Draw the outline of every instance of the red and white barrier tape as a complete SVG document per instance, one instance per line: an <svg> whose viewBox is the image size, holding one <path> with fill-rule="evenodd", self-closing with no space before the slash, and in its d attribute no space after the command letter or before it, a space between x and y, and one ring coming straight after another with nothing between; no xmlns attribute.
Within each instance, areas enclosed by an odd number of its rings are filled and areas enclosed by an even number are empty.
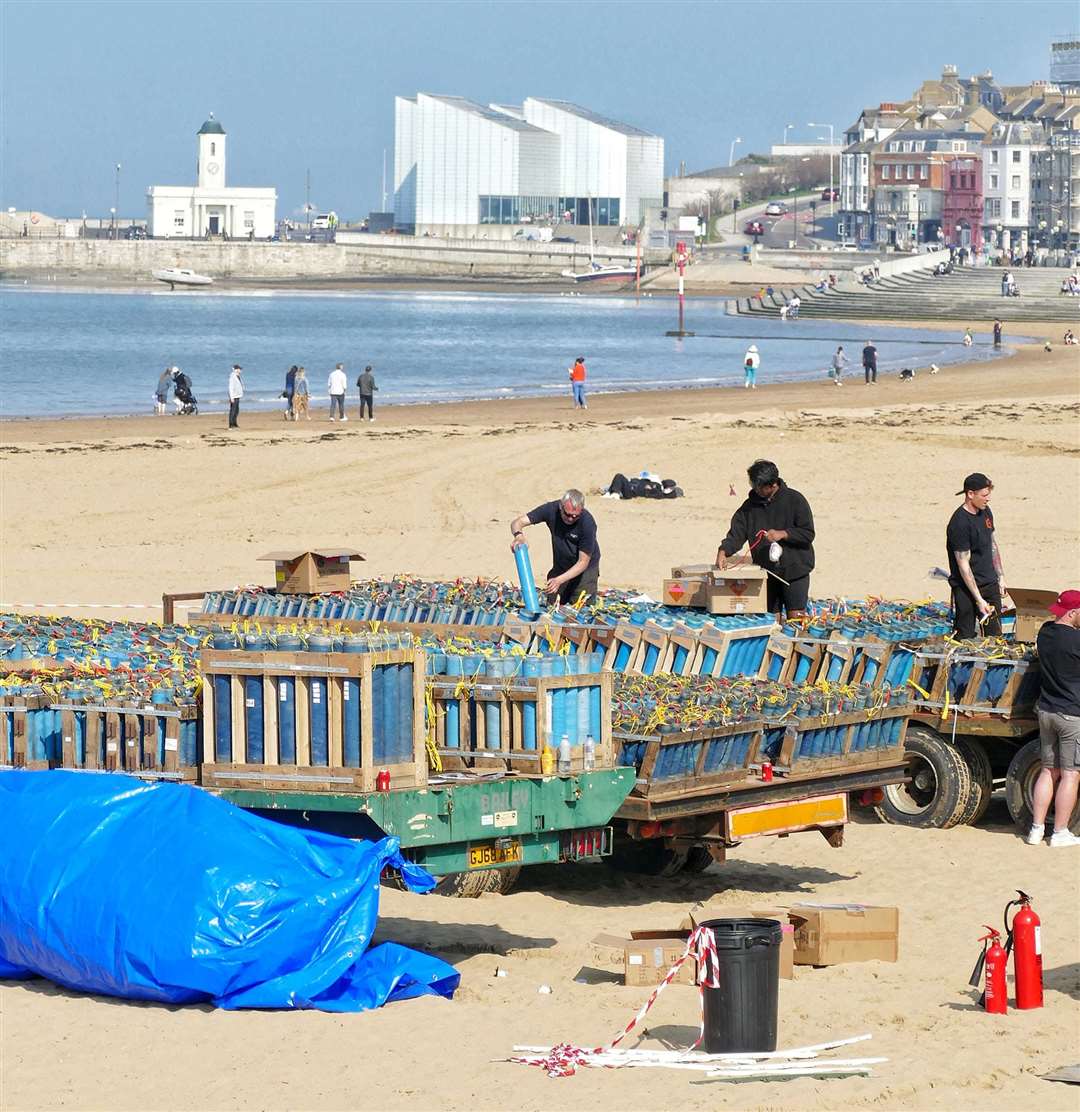
<svg viewBox="0 0 1080 1112"><path fill-rule="evenodd" d="M546 1055L510 1057L509 1061L541 1067L552 1077L564 1077L573 1075L578 1067L599 1065L603 1068L617 1068L614 1064L592 1060L615 1048L638 1025L654 1004L659 996L678 974L684 963L692 957L697 963L701 1020L698 1038L689 1049L695 1050L704 1040L704 988L719 988L719 965L714 936L711 928L699 926L690 934L684 954L678 958L638 1012L620 1033L604 1047L582 1048L566 1043L555 1045Z"/></svg>

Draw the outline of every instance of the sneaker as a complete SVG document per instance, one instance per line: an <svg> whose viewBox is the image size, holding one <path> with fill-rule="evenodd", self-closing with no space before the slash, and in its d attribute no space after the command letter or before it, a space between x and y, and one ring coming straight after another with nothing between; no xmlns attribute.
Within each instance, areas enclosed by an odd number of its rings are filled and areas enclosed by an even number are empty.
<svg viewBox="0 0 1080 1112"><path fill-rule="evenodd" d="M342 416L341 418L342 422L346 422L348 421L348 417L346 416Z"/></svg>
<svg viewBox="0 0 1080 1112"><path fill-rule="evenodd" d="M332 422L336 422L337 418L333 416L332 416L328 419Z"/></svg>
<svg viewBox="0 0 1080 1112"><path fill-rule="evenodd" d="M1033 824L1024 839L1025 843L1029 845L1038 845L1043 841L1045 834L1045 828L1043 824L1035 825Z"/></svg>
<svg viewBox="0 0 1080 1112"><path fill-rule="evenodd" d="M1076 846L1080 845L1080 838L1067 829L1059 831L1055 830L1050 839L1049 844L1052 848L1067 846Z"/></svg>
<svg viewBox="0 0 1080 1112"><path fill-rule="evenodd" d="M373 422L376 420L373 416L369 418L369 422Z"/></svg>

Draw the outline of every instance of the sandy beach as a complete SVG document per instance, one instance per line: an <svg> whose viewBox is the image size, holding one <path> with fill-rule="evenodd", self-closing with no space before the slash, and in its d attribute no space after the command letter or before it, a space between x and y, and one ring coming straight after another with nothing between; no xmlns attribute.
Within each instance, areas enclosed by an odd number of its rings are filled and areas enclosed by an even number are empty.
<svg viewBox="0 0 1080 1112"><path fill-rule="evenodd" d="M234 1013L138 1005L63 991L41 981L0 986L0 1108L280 1109L735 1108L1076 1109L1077 1088L1038 1079L1080 1055L1080 855L1021 844L999 799L980 826L925 832L858 821L837 850L816 835L748 841L701 876L656 880L613 873L604 864L527 870L514 894L459 901L384 891L380 935L439 953L463 973L455 1000L420 999L360 1015ZM513 576L507 524L516 514L577 485L598 520L603 583L657 593L673 563L710 559L746 486L745 465L765 456L811 501L818 529L814 596L945 598L945 584L926 573L945 562L944 531L965 474L983 470L995 483L993 507L1009 584L1057 589L1080 586L1080 349L1059 346L1060 326L1024 330L1056 339L1052 353L1030 344L1008 359L865 387L853 372L841 389L823 381L733 389L594 396L583 414L566 397L425 407L383 407L366 423L330 424L324 409L309 423L286 424L278 414L241 414L241 429L227 432L224 416L8 421L0 425L0 603L157 604L162 593L272 581L261 553L290 545L345 541L367 554L355 575ZM496 1062L516 1043L604 1043L621 1030L648 992L622 986L591 940L597 933L677 925L691 904L716 894L730 904L863 901L900 906L900 961L799 970L780 992L780 1044L785 1047L872 1032L863 1054L888 1057L871 1078L730 1085L671 1070L594 1071L555 1081L536 1069ZM1046 1008L991 1018L976 1008L967 983L984 923L996 923L1017 886L1032 893L1043 924ZM677 984L660 997L638 1046L688 1046L697 1035L698 994ZM675 502L601 500L594 492L618 472L646 469L677 480L687 496ZM157 616L153 610L78 608L64 613ZM547 559L547 538L533 534L534 563Z"/></svg>

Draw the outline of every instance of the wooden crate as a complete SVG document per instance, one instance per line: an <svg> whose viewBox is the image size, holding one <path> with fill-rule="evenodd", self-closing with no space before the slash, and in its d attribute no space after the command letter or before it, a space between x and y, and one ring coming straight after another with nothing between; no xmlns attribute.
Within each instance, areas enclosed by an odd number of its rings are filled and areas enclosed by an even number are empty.
<svg viewBox="0 0 1080 1112"><path fill-rule="evenodd" d="M689 675L697 657L699 640L697 630L680 622L674 625L668 632L666 651L656 671L676 675Z"/></svg>
<svg viewBox="0 0 1080 1112"><path fill-rule="evenodd" d="M690 673L707 677L733 677L737 675L758 675L761 666L758 662L746 663L738 659L740 654L746 654L750 647L746 642L770 639L773 635L767 626L740 628L724 630L712 625L706 625L697 630L698 650Z"/></svg>
<svg viewBox="0 0 1080 1112"><path fill-rule="evenodd" d="M341 792L373 792L379 772L389 772L392 787L423 787L428 780L424 730L424 652L420 649L400 649L364 654L338 653L203 651L200 664L205 678L203 689L203 744L201 782L205 787L258 787L266 789ZM390 739L376 738L373 699L374 674L377 669L403 665L413 667L409 704L413 716L408 759L388 763L377 756ZM227 691L229 760L217 759L218 704ZM292 708L286 719L296 748L291 761L281 760L279 729L286 721L278 712L282 701ZM359 714L358 762L346 765L347 714ZM318 737L312 727L312 715L325 700L326 752L324 764ZM263 761L248 760L248 736L253 726L262 734ZM352 711L350 691L359 693L360 711ZM254 712L254 722L249 722L248 711Z"/></svg>
<svg viewBox="0 0 1080 1112"><path fill-rule="evenodd" d="M872 636L868 636L859 642L860 651L852 668L849 679L852 684L865 684L874 689L878 689L883 685L888 667L893 651L893 644Z"/></svg>
<svg viewBox="0 0 1080 1112"><path fill-rule="evenodd" d="M607 646L603 666L605 670L634 674L640 651L642 632L642 626L624 620L619 622L611 631L611 638Z"/></svg>
<svg viewBox="0 0 1080 1112"><path fill-rule="evenodd" d="M544 677L428 677L428 691L430 698L428 727L446 768L507 768L538 773L542 750L549 736L556 750L560 740L554 733L554 701L559 691L598 692L600 715L595 741L595 768L611 768L614 764L611 724L612 673L603 672L579 675ZM571 744L572 771L584 771L584 735L573 721L565 731ZM536 748L526 748L526 716L535 722ZM457 723L456 746L453 734L453 714Z"/></svg>
<svg viewBox="0 0 1080 1112"><path fill-rule="evenodd" d="M765 722L766 746L774 730L782 730L780 749L770 758L780 771L790 770L791 774L852 771L894 764L902 751L913 706L904 705L854 710L803 718L793 717L782 722Z"/></svg>
<svg viewBox="0 0 1080 1112"><path fill-rule="evenodd" d="M198 774L198 739L199 711L196 705L172 706L149 704L130 705L105 702L100 704L56 703L50 708L60 713L61 750L59 764L62 768L122 771L145 778L196 781ZM184 756L180 732L190 729L196 734L190 756Z"/></svg>
<svg viewBox="0 0 1080 1112"><path fill-rule="evenodd" d="M948 652L920 652L916 654L915 674L925 680L928 674L934 676L929 688L920 683L928 698L920 699L920 707L932 710L949 710L963 715L990 714L1006 718L1027 718L1031 716L1040 689L1038 660L991 659L982 655L966 654L962 651ZM1002 670L1008 673L1000 692L995 695L987 691L988 678L993 670Z"/></svg>
<svg viewBox="0 0 1080 1112"><path fill-rule="evenodd" d="M641 634L637 656L635 662L635 673L643 675L652 675L662 671L663 665L669 654L669 645L672 629L650 620L641 627Z"/></svg>
<svg viewBox="0 0 1080 1112"><path fill-rule="evenodd" d="M747 778L749 767L759 761L763 723L758 719L726 725L704 727L699 730L641 735L618 730L615 735L619 764L637 769L637 781L633 794L640 798L656 799L687 796L723 785L741 782Z"/></svg>
<svg viewBox="0 0 1080 1112"><path fill-rule="evenodd" d="M0 768L46 769L50 767L48 750L43 739L40 747L35 744L35 738L40 736L39 727L44 725L44 717L48 710L48 699L43 695L2 694L0 698Z"/></svg>

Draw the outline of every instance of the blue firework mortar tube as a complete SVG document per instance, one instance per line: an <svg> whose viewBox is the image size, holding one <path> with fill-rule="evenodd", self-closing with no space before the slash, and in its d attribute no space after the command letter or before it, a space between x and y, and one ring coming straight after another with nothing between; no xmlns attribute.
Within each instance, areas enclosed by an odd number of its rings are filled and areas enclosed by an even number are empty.
<svg viewBox="0 0 1080 1112"><path fill-rule="evenodd" d="M527 544L521 543L514 550L514 555L523 602L523 610L528 613L537 614L541 612L541 606L535 581Z"/></svg>

